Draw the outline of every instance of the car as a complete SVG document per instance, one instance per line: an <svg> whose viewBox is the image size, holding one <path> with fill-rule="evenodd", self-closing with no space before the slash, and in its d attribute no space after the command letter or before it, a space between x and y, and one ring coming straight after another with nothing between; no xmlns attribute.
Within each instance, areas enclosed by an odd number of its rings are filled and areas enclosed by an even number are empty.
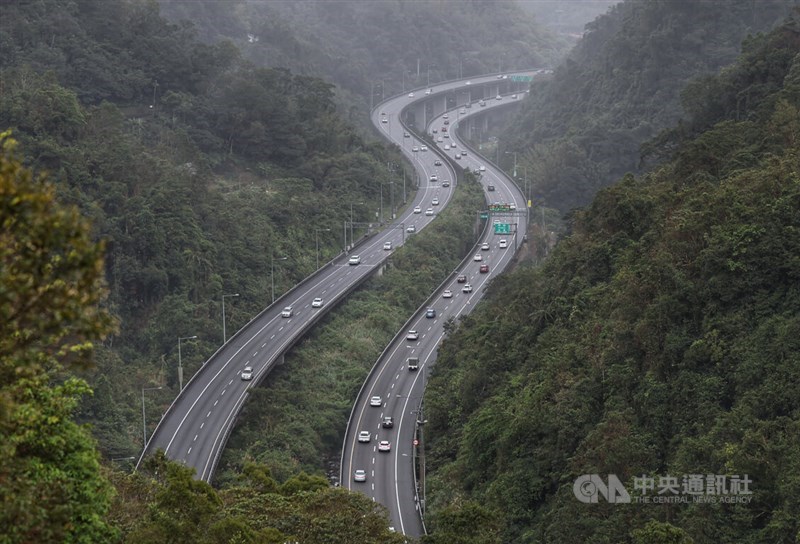
<svg viewBox="0 0 800 544"><path fill-rule="evenodd" d="M501 239L498 244L499 248L507 248L508 246L507 240L505 239Z"/></svg>
<svg viewBox="0 0 800 544"><path fill-rule="evenodd" d="M293 316L293 309L291 306L287 306L282 310L281 315L284 318L289 318Z"/></svg>
<svg viewBox="0 0 800 544"><path fill-rule="evenodd" d="M430 177L430 181L434 182L438 181L438 175L436 174L432 174Z"/></svg>
<svg viewBox="0 0 800 544"><path fill-rule="evenodd" d="M438 129L434 128L432 130L432 134L436 134L438 133Z"/></svg>
<svg viewBox="0 0 800 544"><path fill-rule="evenodd" d="M497 79L501 79L503 78L502 74L498 74L496 77Z"/></svg>
<svg viewBox="0 0 800 544"><path fill-rule="evenodd" d="M415 145L415 146L412 147L412 152L417 152L419 151L419 147Z"/></svg>
<svg viewBox="0 0 800 544"><path fill-rule="evenodd" d="M504 79L508 79L508 75L504 75L503 74L502 79L506 80Z"/></svg>
<svg viewBox="0 0 800 544"><path fill-rule="evenodd" d="M436 310L433 308L427 308L426 313L426 318L435 318L436 316Z"/></svg>
<svg viewBox="0 0 800 544"><path fill-rule="evenodd" d="M369 443L371 440L371 435L370 431L369 431L364 430L359 432L358 437L358 442L363 443Z"/></svg>
<svg viewBox="0 0 800 544"><path fill-rule="evenodd" d="M514 202L510 202L512 203L509 203L509 209L513 211L516 210L516 204Z"/></svg>
<svg viewBox="0 0 800 544"><path fill-rule="evenodd" d="M427 216L432 216L434 213L433 209L431 208L427 208L425 214Z"/></svg>
<svg viewBox="0 0 800 544"><path fill-rule="evenodd" d="M415 206L413 209L413 213L416 214L422 213L422 210L420 206Z"/></svg>
<svg viewBox="0 0 800 544"><path fill-rule="evenodd" d="M450 137L448 133L446 131L443 135L443 136L445 139L449 139Z"/></svg>
<svg viewBox="0 0 800 544"><path fill-rule="evenodd" d="M381 123L385 123L384 124L388 123L388 119L385 117L381 119Z"/></svg>
<svg viewBox="0 0 800 544"><path fill-rule="evenodd" d="M460 154L456 153L454 156L455 161L456 160L460 160L461 158Z"/></svg>
<svg viewBox="0 0 800 544"><path fill-rule="evenodd" d="M369 403L371 407L381 407L383 403L382 399L381 397L376 395L377 396L372 396Z"/></svg>
<svg viewBox="0 0 800 544"><path fill-rule="evenodd" d="M467 85L471 85L471 81L468 81L464 84Z"/></svg>
<svg viewBox="0 0 800 544"><path fill-rule="evenodd" d="M425 95L429 95L431 94L431 90L430 89L426 89L425 91Z"/></svg>
<svg viewBox="0 0 800 544"><path fill-rule="evenodd" d="M456 143L457 142L453 141L451 142L450 143L451 147L453 148L457 147Z"/></svg>
<svg viewBox="0 0 800 544"><path fill-rule="evenodd" d="M446 133L448 132L448 127L446 126L442 126L441 129L442 132L444 137L448 137Z"/></svg>
<svg viewBox="0 0 800 544"><path fill-rule="evenodd" d="M496 100L502 100L501 94L500 96L499 93L496 97Z"/></svg>
<svg viewBox="0 0 800 544"><path fill-rule="evenodd" d="M434 206L435 206L439 205L439 201L438 197L434 197L432 200L431 205Z"/></svg>
<svg viewBox="0 0 800 544"><path fill-rule="evenodd" d="M442 166L442 161L438 159L437 158L434 162L434 165L437 166Z"/></svg>
<svg viewBox="0 0 800 544"><path fill-rule="evenodd" d="M480 165L479 168L480 171L483 172L487 169L485 167L484 165Z"/></svg>
<svg viewBox="0 0 800 544"><path fill-rule="evenodd" d="M411 91L408 95L408 97L412 98L414 97L414 93L412 92Z"/></svg>
<svg viewBox="0 0 800 544"><path fill-rule="evenodd" d="M438 144L439 143L442 143L444 140L445 139L441 136L440 135L437 139Z"/></svg>
<svg viewBox="0 0 800 544"><path fill-rule="evenodd" d="M481 246L481 250L486 251L486 250L490 250L490 246L488 242L484 242Z"/></svg>
<svg viewBox="0 0 800 544"><path fill-rule="evenodd" d="M419 339L419 334L417 331L412 329L407 332L406 339L408 340L415 341Z"/></svg>
<svg viewBox="0 0 800 544"><path fill-rule="evenodd" d="M323 298L317 297L312 301L311 307L312 305L312 308L321 308L324 304Z"/></svg>
<svg viewBox="0 0 800 544"><path fill-rule="evenodd" d="M390 452L391 448L391 446L390 442L386 440L383 440L379 442L378 449L379 452Z"/></svg>
<svg viewBox="0 0 800 544"><path fill-rule="evenodd" d="M444 298L452 298L453 295L451 290L449 289L447 289L443 291L442 296Z"/></svg>
<svg viewBox="0 0 800 544"><path fill-rule="evenodd" d="M461 114L466 114L466 110L465 108L461 108L459 112Z"/></svg>
<svg viewBox="0 0 800 544"><path fill-rule="evenodd" d="M444 118L442 119L449 119L449 115L448 113L444 113L442 117Z"/></svg>
<svg viewBox="0 0 800 544"><path fill-rule="evenodd" d="M457 276L457 283L465 283L467 282L467 278L466 275L462 274L461 274Z"/></svg>
<svg viewBox="0 0 800 544"><path fill-rule="evenodd" d="M460 154L461 154L462 157L466 157L467 155L467 151L463 150L462 150Z"/></svg>
<svg viewBox="0 0 800 544"><path fill-rule="evenodd" d="M442 123L445 125L449 125L450 123L451 122L447 119L444 119L446 120Z"/></svg>
<svg viewBox="0 0 800 544"><path fill-rule="evenodd" d="M416 232L416 228L415 225L410 225L406 228L406 232L409 233L414 233Z"/></svg>
<svg viewBox="0 0 800 544"><path fill-rule="evenodd" d="M410 138L410 133L408 132L404 132L404 138Z"/></svg>
<svg viewBox="0 0 800 544"><path fill-rule="evenodd" d="M482 255L479 253L474 255L473 260L477 262L482 261Z"/></svg>
<svg viewBox="0 0 800 544"><path fill-rule="evenodd" d="M414 371L418 370L419 366L419 357L413 356L407 358L407 362L408 370L410 371Z"/></svg>
<svg viewBox="0 0 800 544"><path fill-rule="evenodd" d="M393 428L393 417L391 416L384 416L383 420L382 421L382 427L385 428Z"/></svg>
<svg viewBox="0 0 800 544"><path fill-rule="evenodd" d="M468 283L463 286L462 291L464 293L471 293L473 290L472 285Z"/></svg>
<svg viewBox="0 0 800 544"><path fill-rule="evenodd" d="M450 186L450 184L449 180L443 180L442 183L442 187L446 188Z"/></svg>
<svg viewBox="0 0 800 544"><path fill-rule="evenodd" d="M482 107L486 105L485 101L483 100L482 99L479 103L479 107L480 106Z"/></svg>
<svg viewBox="0 0 800 544"><path fill-rule="evenodd" d="M478 168L474 168L473 170L473 174L477 175L481 175L481 173L479 169Z"/></svg>
<svg viewBox="0 0 800 544"><path fill-rule="evenodd" d="M495 190L495 186L493 184L489 184L488 186L487 184L487 191L492 192L496 191Z"/></svg>
<svg viewBox="0 0 800 544"><path fill-rule="evenodd" d="M424 152L428 151L428 147L426 145L422 145L420 148L420 151Z"/></svg>
<svg viewBox="0 0 800 544"><path fill-rule="evenodd" d="M358 469L354 471L354 475L353 478L355 482L366 482L367 477L366 475L366 471L362 469Z"/></svg>
<svg viewBox="0 0 800 544"><path fill-rule="evenodd" d="M516 99L518 98L517 94L512 94L511 97L511 99Z"/></svg>
<svg viewBox="0 0 800 544"><path fill-rule="evenodd" d="M450 150L451 148L452 147L448 144L447 143L444 147L445 150Z"/></svg>
<svg viewBox="0 0 800 544"><path fill-rule="evenodd" d="M362 262L361 261L360 255L351 255L348 261L349 265L358 265Z"/></svg>
<svg viewBox="0 0 800 544"><path fill-rule="evenodd" d="M479 272L482 273L488 273L489 271L489 265L487 264L482 264L481 266L480 264Z"/></svg>
<svg viewBox="0 0 800 544"><path fill-rule="evenodd" d="M392 250L392 242L390 241L388 241L383 244L383 250Z"/></svg>
<svg viewBox="0 0 800 544"><path fill-rule="evenodd" d="M253 376L253 368L250 366L246 366L242 371L241 375L241 379L244 381L248 381L252 380Z"/></svg>

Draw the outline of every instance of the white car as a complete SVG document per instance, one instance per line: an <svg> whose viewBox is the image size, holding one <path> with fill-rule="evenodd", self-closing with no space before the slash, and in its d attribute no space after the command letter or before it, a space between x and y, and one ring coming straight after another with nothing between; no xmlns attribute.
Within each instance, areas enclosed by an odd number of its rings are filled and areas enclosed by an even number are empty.
<svg viewBox="0 0 800 544"><path fill-rule="evenodd" d="M447 113L443 114L443 119L447 119L449 118L449 114Z"/></svg>
<svg viewBox="0 0 800 544"><path fill-rule="evenodd" d="M313 300L311 304L312 308L320 308L323 306L324 302L322 298L318 297Z"/></svg>
<svg viewBox="0 0 800 544"><path fill-rule="evenodd" d="M353 255L349 258L348 263L350 265L358 265L361 263L361 259L359 255Z"/></svg>
<svg viewBox="0 0 800 544"><path fill-rule="evenodd" d="M383 250L391 250L392 248L392 242L390 241L388 241L383 244Z"/></svg>
<svg viewBox="0 0 800 544"><path fill-rule="evenodd" d="M434 197L431 202L432 206L436 206L439 205L439 201L438 197Z"/></svg>
<svg viewBox="0 0 800 544"><path fill-rule="evenodd" d="M482 261L482 255L478 253L479 254L475 254L473 260L477 262Z"/></svg>
<svg viewBox="0 0 800 544"><path fill-rule="evenodd" d="M384 124L388 123L388 119L384 117L384 118L381 119L381 123L385 123Z"/></svg>
<svg viewBox="0 0 800 544"><path fill-rule="evenodd" d="M360 431L358 437L358 442L363 443L369 443L371 440L371 435L370 431Z"/></svg>
<svg viewBox="0 0 800 544"><path fill-rule="evenodd" d="M253 371L252 367L248 366L245 366L241 374L241 379L245 381L249 381L252 380L253 375Z"/></svg>
<svg viewBox="0 0 800 544"><path fill-rule="evenodd" d="M451 290L447 289L443 291L442 296L444 298L452 298L453 295Z"/></svg>
<svg viewBox="0 0 800 544"><path fill-rule="evenodd" d="M408 132L404 132L404 138L410 138L410 133Z"/></svg>
<svg viewBox="0 0 800 544"><path fill-rule="evenodd" d="M428 147L426 145L422 145L420 148L420 151L424 152L428 151Z"/></svg>
<svg viewBox="0 0 800 544"><path fill-rule="evenodd" d="M459 113L462 114L466 114L466 110L467 109L463 108L461 109L460 109Z"/></svg>
<svg viewBox="0 0 800 544"><path fill-rule="evenodd" d="M471 293L473 290L472 285L468 283L463 286L462 291L464 293Z"/></svg>
<svg viewBox="0 0 800 544"><path fill-rule="evenodd" d="M373 407L378 407L382 406L382 398L379 396L372 396L370 400L370 406Z"/></svg>
<svg viewBox="0 0 800 544"><path fill-rule="evenodd" d="M406 228L406 232L409 233L414 233L416 232L416 228L415 225L410 225Z"/></svg>
<svg viewBox="0 0 800 544"><path fill-rule="evenodd" d="M415 145L415 146L412 147L412 152L417 152L419 151L419 147Z"/></svg>
<svg viewBox="0 0 800 544"><path fill-rule="evenodd" d="M450 150L451 148L452 147L448 144L447 143L444 147L445 150Z"/></svg>
<svg viewBox="0 0 800 544"><path fill-rule="evenodd" d="M440 135L437 139L438 144L439 143L442 143L444 140L445 139L441 136Z"/></svg>
<svg viewBox="0 0 800 544"><path fill-rule="evenodd" d="M408 95L408 97L412 98L414 97L414 93L412 92L411 91Z"/></svg>
<svg viewBox="0 0 800 544"><path fill-rule="evenodd" d="M427 208L425 214L427 216L432 216L434 213L433 209L431 208Z"/></svg>
<svg viewBox="0 0 800 544"><path fill-rule="evenodd" d="M379 452L390 452L391 448L391 446L390 442L386 440L383 440L379 442L378 449Z"/></svg>
<svg viewBox="0 0 800 544"><path fill-rule="evenodd" d="M484 242L481 247L481 250L485 251L490 250L490 246L488 242Z"/></svg>
<svg viewBox="0 0 800 544"><path fill-rule="evenodd" d="M293 309L291 306L287 306L282 310L281 315L284 318L289 318L293 316Z"/></svg>
<svg viewBox="0 0 800 544"><path fill-rule="evenodd" d="M354 475L353 478L355 482L366 482L366 471L362 469L358 469L354 471Z"/></svg>
<svg viewBox="0 0 800 544"><path fill-rule="evenodd" d="M501 239L498 244L499 248L507 248L508 246L507 240L505 239Z"/></svg>
<svg viewBox="0 0 800 544"><path fill-rule="evenodd" d="M419 336L419 333L415 330L409 330L406 335L406 339L409 340L413 341L418 340Z"/></svg>
<svg viewBox="0 0 800 544"><path fill-rule="evenodd" d="M433 182L439 181L438 180L438 176L437 174L434 174L430 175L430 181Z"/></svg>
<svg viewBox="0 0 800 544"><path fill-rule="evenodd" d="M511 97L513 99L517 99L517 94L512 94Z"/></svg>
<svg viewBox="0 0 800 544"><path fill-rule="evenodd" d="M413 213L417 214L422 213L421 207L419 206L415 206L413 210Z"/></svg>
<svg viewBox="0 0 800 544"><path fill-rule="evenodd" d="M480 165L479 167L479 171L484 172L486 169L484 165Z"/></svg>

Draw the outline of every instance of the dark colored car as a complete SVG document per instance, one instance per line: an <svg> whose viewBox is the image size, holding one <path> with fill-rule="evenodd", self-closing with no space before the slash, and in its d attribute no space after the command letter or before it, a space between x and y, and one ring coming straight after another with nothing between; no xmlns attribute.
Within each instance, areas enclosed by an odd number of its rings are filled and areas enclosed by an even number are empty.
<svg viewBox="0 0 800 544"><path fill-rule="evenodd" d="M457 282L460 283L465 283L467 282L467 278L466 275L462 274L457 277Z"/></svg>

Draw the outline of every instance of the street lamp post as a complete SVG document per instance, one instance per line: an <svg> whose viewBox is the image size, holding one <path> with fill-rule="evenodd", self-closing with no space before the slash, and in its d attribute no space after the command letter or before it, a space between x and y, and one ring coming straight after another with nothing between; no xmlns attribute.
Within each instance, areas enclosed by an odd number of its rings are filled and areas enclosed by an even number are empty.
<svg viewBox="0 0 800 544"><path fill-rule="evenodd" d="M275 260L284 261L288 259L286 256L282 257L274 258L274 251L271 255L271 275L270 273L271 281L271 291L272 303L274 303L275 299L274 276L274 264Z"/></svg>
<svg viewBox="0 0 800 544"><path fill-rule="evenodd" d="M517 152L506 151L503 153L508 154L513 154L514 159L513 176L515 179L517 176Z"/></svg>
<svg viewBox="0 0 800 544"><path fill-rule="evenodd" d="M316 246L316 268L319 269L319 238L318 236L319 232L330 232L330 228L321 229L317 228L316 230L315 228Z"/></svg>
<svg viewBox="0 0 800 544"><path fill-rule="evenodd" d="M147 436L146 424L145 403L145 397L144 395L145 391L155 390L159 390L163 388L163 385L158 387L142 388L142 408L143 430L143 452L146 448L148 443Z"/></svg>
<svg viewBox="0 0 800 544"><path fill-rule="evenodd" d="M179 391L182 391L183 385L183 373L182 364L181 345L181 341L184 340L196 339L197 337L195 334L194 336L182 337L178 337L179 359L178 375L179 381Z"/></svg>
<svg viewBox="0 0 800 544"><path fill-rule="evenodd" d="M223 336L223 344L227 342L226 331L226 326L225 303L225 297L239 297L238 293L234 294L222 294L222 314Z"/></svg>

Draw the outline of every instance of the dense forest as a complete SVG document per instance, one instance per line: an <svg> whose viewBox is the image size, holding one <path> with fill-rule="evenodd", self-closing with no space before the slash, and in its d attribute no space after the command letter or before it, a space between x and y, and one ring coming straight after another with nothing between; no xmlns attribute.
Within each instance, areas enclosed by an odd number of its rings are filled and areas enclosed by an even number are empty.
<svg viewBox="0 0 800 544"><path fill-rule="evenodd" d="M484 306L466 318L444 342L426 394L429 522L434 534L425 542L543 542L718 543L749 542L796 543L800 538L800 387L800 23L800 12L769 34L747 38L738 62L715 76L695 81L685 94L685 110L692 116L651 143L650 153L671 158L643 177L626 176L571 217L571 233L540 268L524 268L497 280ZM634 496L635 478L701 475L750 478L748 503L626 504L585 504L575 498L573 483L582 474L616 475ZM466 540L487 526L497 528Z"/></svg>
<svg viewBox="0 0 800 544"><path fill-rule="evenodd" d="M192 21L207 44L228 39L240 47L245 57L260 66L289 68L296 73L326 78L347 96L369 97L372 92L374 103L408 89L455 78L500 71L554 65L566 52L568 41L545 28L515 1L488 0L419 2L400 0L369 2L358 0L341 0L325 2L266 2L247 0L196 3L179 0L160 0L164 15L174 21ZM353 122L358 117L362 123L368 100L353 108Z"/></svg>
<svg viewBox="0 0 800 544"><path fill-rule="evenodd" d="M531 179L536 200L565 213L574 208L588 204L598 190L615 182L627 173L644 173L653 163L641 157L640 147L646 142L687 115L681 98L688 83L699 76L712 74L733 62L739 52L742 41L750 34L768 30L785 18L797 0L735 0L700 2L629 0L615 5L607 12L588 24L581 40L550 78L536 84L516 122L505 131L500 154L507 171L511 172L511 155L502 151L516 152L518 175ZM692 101L702 96L687 96Z"/></svg>

